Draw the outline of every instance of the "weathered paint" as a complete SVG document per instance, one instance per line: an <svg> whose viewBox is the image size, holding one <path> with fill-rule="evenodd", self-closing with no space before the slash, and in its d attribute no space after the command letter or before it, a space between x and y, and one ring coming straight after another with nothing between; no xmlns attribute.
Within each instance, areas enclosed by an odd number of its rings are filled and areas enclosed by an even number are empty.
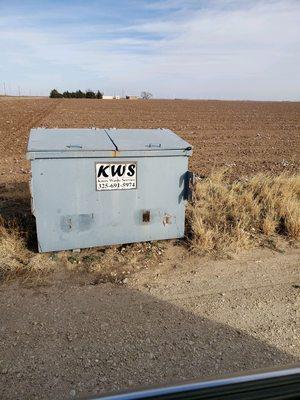
<svg viewBox="0 0 300 400"><path fill-rule="evenodd" d="M39 131L38 135L45 135L44 151L41 136L35 141L39 146L29 147L28 158L32 159L32 193L34 205L33 211L36 218L37 230L40 251L51 251L144 241L175 238L184 236L184 227L186 195L186 181L188 166L188 156L191 151L190 146L179 138L175 140L177 148L167 149L167 139L163 137L164 148L159 150L132 150L126 141L130 142L131 131L120 132L127 137L123 152L121 140L119 145L121 149L112 149L119 144L115 134L113 141L106 142L106 130L92 130L101 134L105 148L102 149L98 138L92 137L97 148L95 152L84 136L87 130L82 130L83 140L74 144L81 145L82 149L65 149L70 140L65 140L68 135L66 129L60 151L58 143L51 145L51 130ZM137 188L129 190L96 191L95 163L106 163L111 161L115 163L135 162L137 166ZM158 135L155 129L155 139L150 143L156 143ZM168 147L174 147L174 137L172 132L172 144ZM54 138L59 141L59 135L55 132ZM160 135L169 135L159 129ZM69 139L72 139L72 132L69 132ZM136 137L135 129L132 136ZM137 147L134 142L132 148ZM113 156L115 150L117 155Z"/></svg>

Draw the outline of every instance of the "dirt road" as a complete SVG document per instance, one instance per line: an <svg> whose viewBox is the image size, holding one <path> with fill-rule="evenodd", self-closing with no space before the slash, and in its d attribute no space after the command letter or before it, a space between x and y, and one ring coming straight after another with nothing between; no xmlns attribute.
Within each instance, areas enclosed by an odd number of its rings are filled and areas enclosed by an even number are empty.
<svg viewBox="0 0 300 400"><path fill-rule="evenodd" d="M36 288L18 288L16 284L2 286L0 296L1 325L0 330L0 399L65 399L154 384L164 384L212 375L264 367L294 363L300 359L300 345L296 322L296 314L299 307L299 249L289 249L284 255L267 250L260 250L242 255L235 260L215 261L188 256L185 249L171 245L167 246L164 264L151 269L144 269L129 278L125 285L119 286L108 284L91 285L86 281L59 275L48 286Z"/></svg>

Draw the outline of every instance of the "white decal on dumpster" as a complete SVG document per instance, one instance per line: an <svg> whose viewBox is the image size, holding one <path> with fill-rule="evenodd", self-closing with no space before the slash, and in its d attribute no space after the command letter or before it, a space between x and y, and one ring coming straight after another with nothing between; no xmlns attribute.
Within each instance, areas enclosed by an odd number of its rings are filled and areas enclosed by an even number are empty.
<svg viewBox="0 0 300 400"><path fill-rule="evenodd" d="M128 162L124 163L96 163L96 191L109 190L120 190L135 189L137 186L137 166L136 162Z"/></svg>

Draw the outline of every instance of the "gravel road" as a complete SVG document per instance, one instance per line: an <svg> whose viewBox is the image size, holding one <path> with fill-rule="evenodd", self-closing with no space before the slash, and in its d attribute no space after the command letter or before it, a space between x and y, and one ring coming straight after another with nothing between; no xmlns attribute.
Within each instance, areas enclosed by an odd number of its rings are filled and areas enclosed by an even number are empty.
<svg viewBox="0 0 300 400"><path fill-rule="evenodd" d="M296 330L296 316L299 298L299 249L290 249L283 254L267 250L258 250L244 254L233 260L214 261L193 256L188 257L184 249L170 245L166 252L165 263L159 266L141 271L131 276L125 286L117 286L110 284L93 285L60 276L47 286L32 288L20 287L17 283L2 285L0 296L0 399L64 399L89 396L105 392L156 384L164 384L212 375L271 366L295 363L300 359L299 335Z"/></svg>

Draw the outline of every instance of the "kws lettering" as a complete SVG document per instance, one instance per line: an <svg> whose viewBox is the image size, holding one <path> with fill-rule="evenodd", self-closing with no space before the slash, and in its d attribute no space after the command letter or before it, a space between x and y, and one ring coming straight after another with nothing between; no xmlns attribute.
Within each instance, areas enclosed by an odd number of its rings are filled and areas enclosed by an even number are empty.
<svg viewBox="0 0 300 400"><path fill-rule="evenodd" d="M96 163L96 191L109 190L117 190L136 189L137 185L137 162L125 162L121 163Z"/></svg>
<svg viewBox="0 0 300 400"><path fill-rule="evenodd" d="M115 177L113 176L117 176L121 177L125 175L126 176L131 177L135 175L136 165L137 164L101 164L99 167L97 178L98 176L98 178L102 176L106 178L110 176Z"/></svg>

